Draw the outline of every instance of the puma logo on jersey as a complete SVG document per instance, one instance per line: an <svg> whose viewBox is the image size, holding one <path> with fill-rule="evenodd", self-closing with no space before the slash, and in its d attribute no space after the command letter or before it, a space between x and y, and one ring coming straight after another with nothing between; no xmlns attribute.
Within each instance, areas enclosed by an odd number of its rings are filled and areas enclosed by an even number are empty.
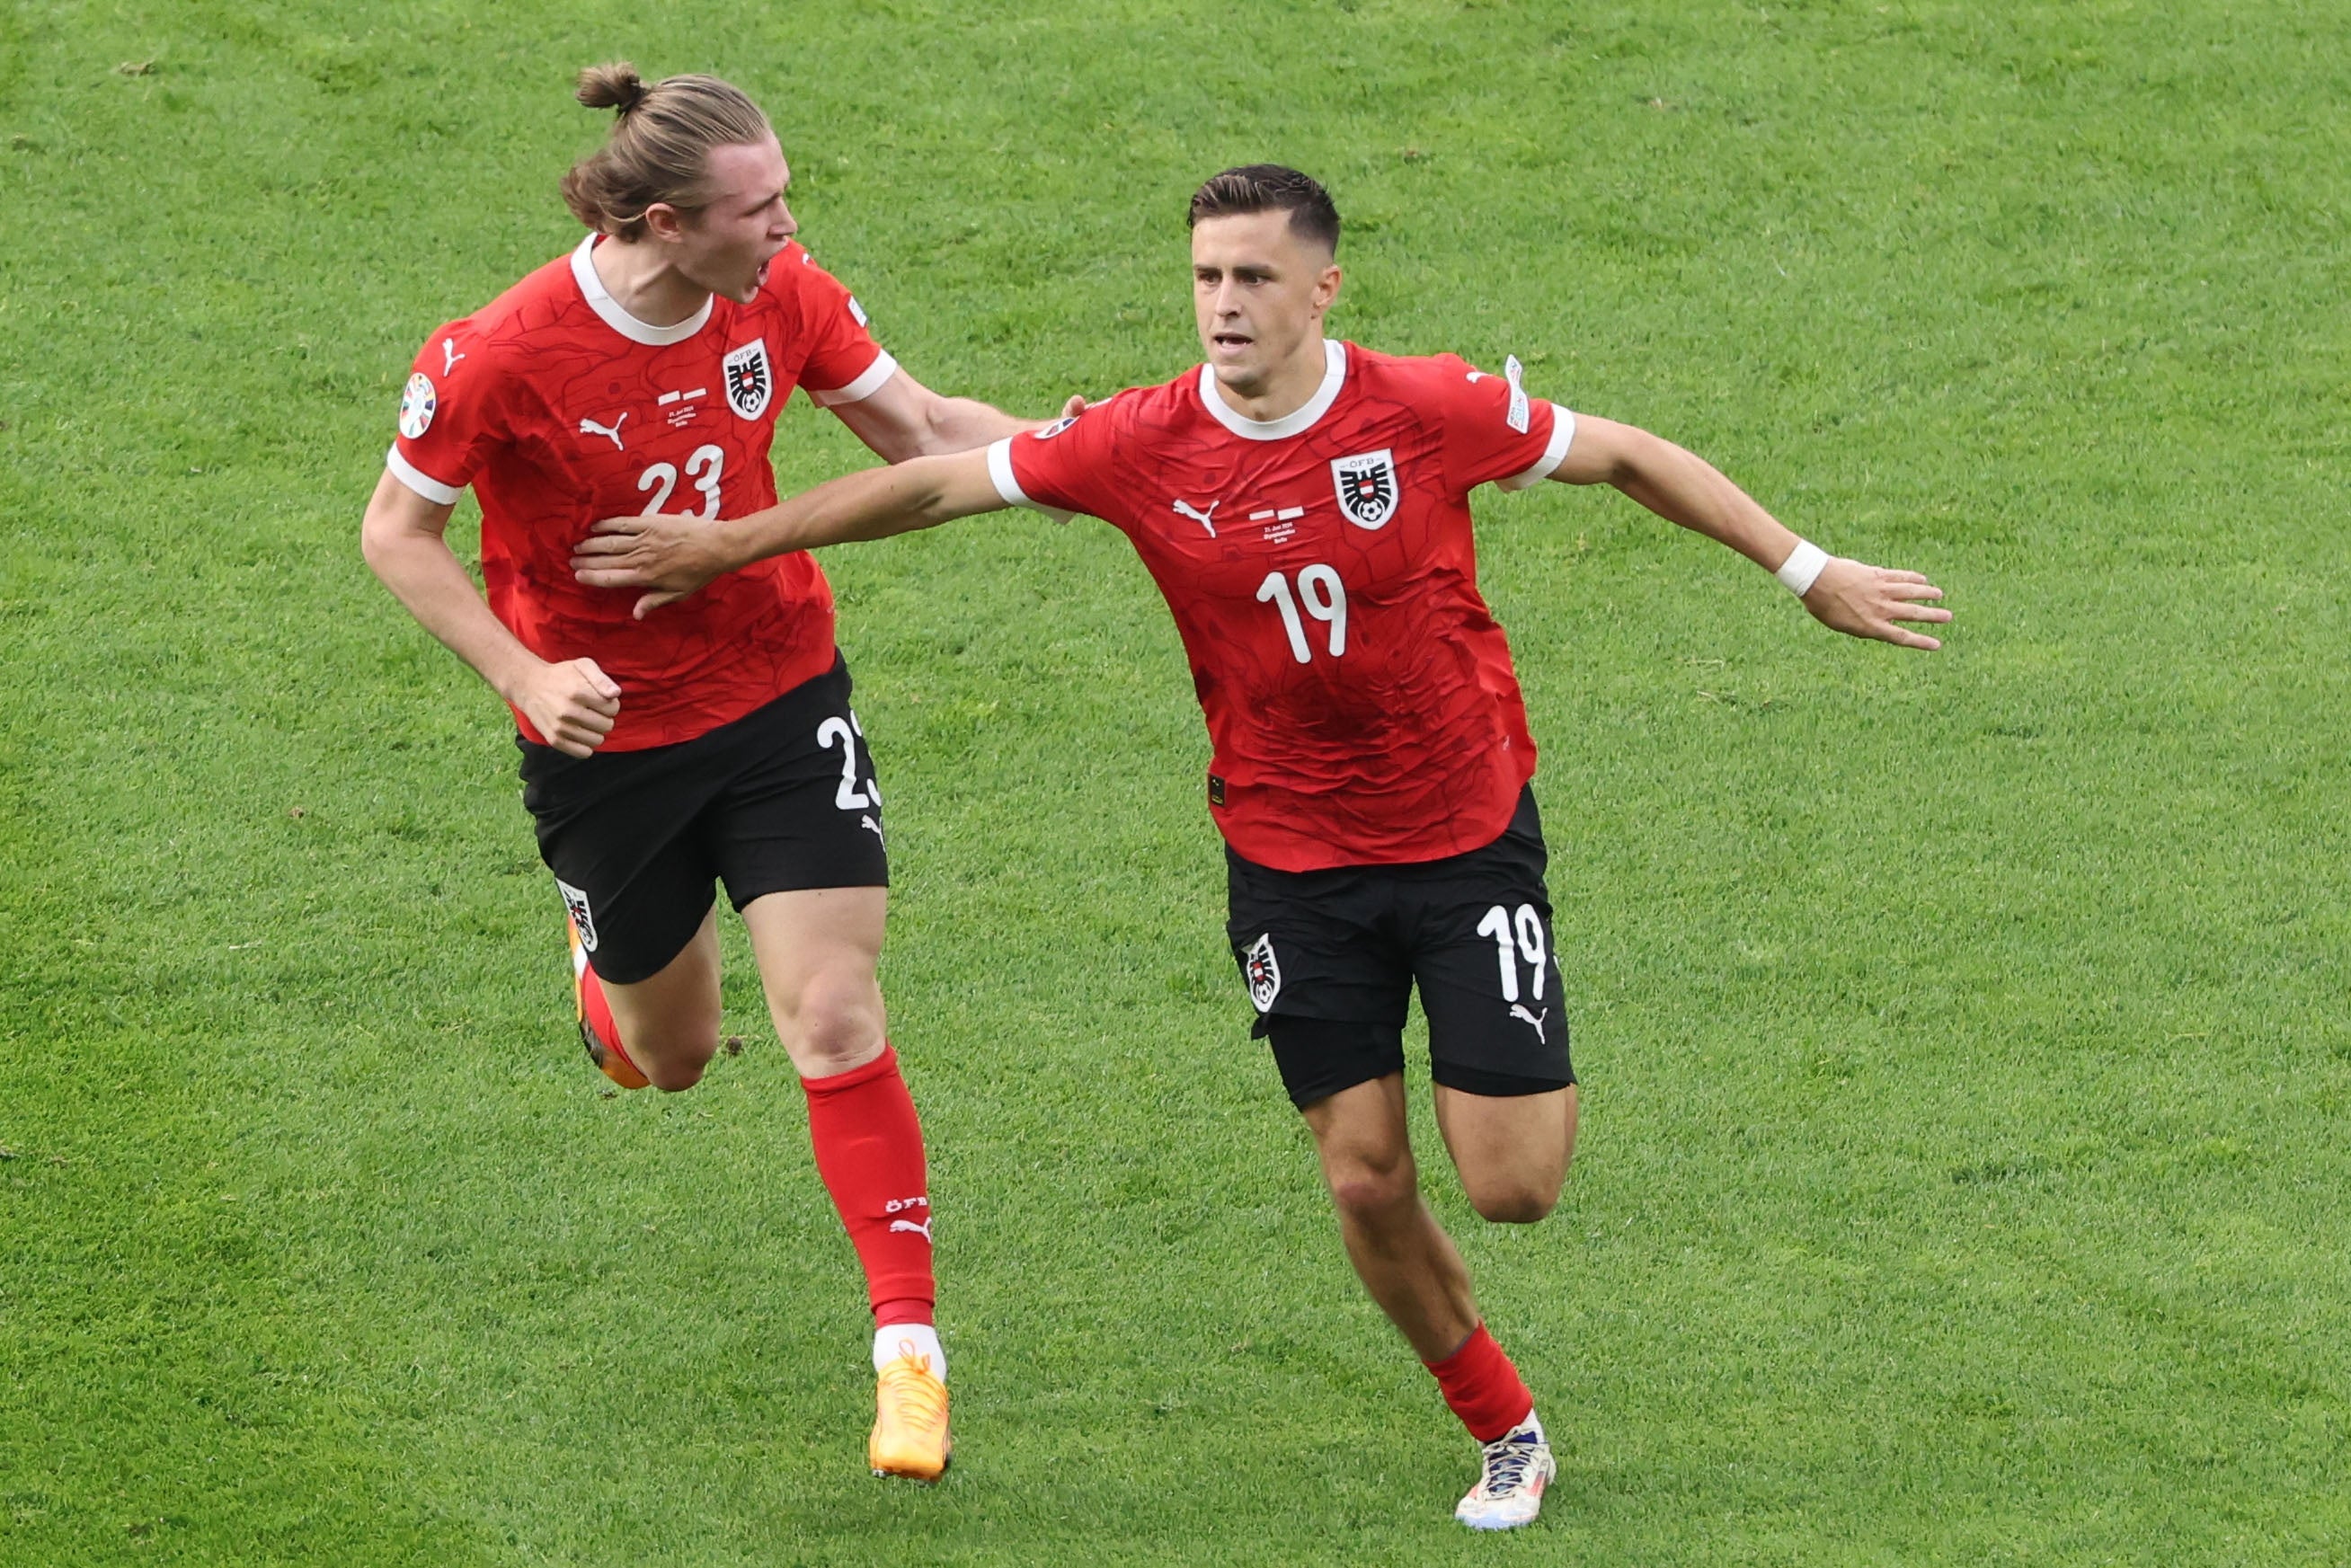
<svg viewBox="0 0 2351 1568"><path fill-rule="evenodd" d="M1510 1010L1510 1016L1516 1019L1526 1022L1536 1030L1539 1041L1547 1045L1547 1035L1545 1031L1545 1021L1548 1016L1548 1008L1539 1014L1529 1011L1523 1005L1514 1004Z"/></svg>
<svg viewBox="0 0 2351 1568"><path fill-rule="evenodd" d="M1211 538L1217 537L1212 515L1222 501L1211 501L1205 512L1195 507L1186 502L1179 499L1173 502L1173 509L1180 515L1202 525Z"/></svg>
<svg viewBox="0 0 2351 1568"><path fill-rule="evenodd" d="M932 1241L930 1218L920 1222L914 1222L904 1219L893 1219L887 1229L892 1232L903 1231L920 1235L926 1242Z"/></svg>
<svg viewBox="0 0 2351 1568"><path fill-rule="evenodd" d="M625 450L619 429L628 415L624 412L618 415L611 426L606 426L590 419L582 418L579 423L579 434L599 434L610 438L617 450Z"/></svg>
<svg viewBox="0 0 2351 1568"><path fill-rule="evenodd" d="M454 338L444 338L444 377L454 369L454 364L467 356L455 350Z"/></svg>
<svg viewBox="0 0 2351 1568"><path fill-rule="evenodd" d="M877 839L886 841L882 828L871 814L862 814L860 821L860 826L873 832Z"/></svg>

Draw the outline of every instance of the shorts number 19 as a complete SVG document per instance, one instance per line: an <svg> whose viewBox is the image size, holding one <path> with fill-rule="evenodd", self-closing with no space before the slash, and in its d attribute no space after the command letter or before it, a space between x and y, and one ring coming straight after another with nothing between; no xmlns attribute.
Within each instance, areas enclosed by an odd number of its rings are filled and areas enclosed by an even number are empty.
<svg viewBox="0 0 2351 1568"><path fill-rule="evenodd" d="M1514 1004L1520 998L1515 960L1521 957L1531 968L1531 999L1541 1001L1543 996L1546 947L1541 918L1531 904L1520 904L1513 916L1503 905L1491 906L1477 927L1478 934L1492 937L1497 946L1502 1001Z"/></svg>

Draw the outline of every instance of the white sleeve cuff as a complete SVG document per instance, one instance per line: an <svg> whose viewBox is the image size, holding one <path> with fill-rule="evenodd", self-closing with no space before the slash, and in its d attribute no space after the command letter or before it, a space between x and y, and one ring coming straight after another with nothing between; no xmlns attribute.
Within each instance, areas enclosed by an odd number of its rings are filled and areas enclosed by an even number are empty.
<svg viewBox="0 0 2351 1568"><path fill-rule="evenodd" d="M464 490L442 483L424 474L405 457L396 444L388 451L386 461L388 470L405 486L425 498L437 504L455 506L460 499Z"/></svg>
<svg viewBox="0 0 2351 1568"><path fill-rule="evenodd" d="M1009 505L1030 508L1058 523L1067 523L1076 514L1044 505L1029 497L1020 486L1014 473L1010 453L1013 437L1005 437L990 444L987 450L989 475L1000 499Z"/></svg>
<svg viewBox="0 0 2351 1568"><path fill-rule="evenodd" d="M990 476L1001 499L1010 505L1030 507L1034 505L1019 486L1014 473L1010 456L1011 437L1004 437L990 444L987 449L987 464Z"/></svg>
<svg viewBox="0 0 2351 1568"><path fill-rule="evenodd" d="M1572 411L1552 402L1553 428L1550 441L1542 456L1527 469L1497 482L1498 487L1507 491L1514 491L1529 487L1551 476L1563 460L1573 441L1575 426L1575 416Z"/></svg>
<svg viewBox="0 0 2351 1568"><path fill-rule="evenodd" d="M864 401L880 390L899 369L898 362L884 350L880 352L867 370L844 387L830 390L809 389L809 396L817 406L828 408Z"/></svg>

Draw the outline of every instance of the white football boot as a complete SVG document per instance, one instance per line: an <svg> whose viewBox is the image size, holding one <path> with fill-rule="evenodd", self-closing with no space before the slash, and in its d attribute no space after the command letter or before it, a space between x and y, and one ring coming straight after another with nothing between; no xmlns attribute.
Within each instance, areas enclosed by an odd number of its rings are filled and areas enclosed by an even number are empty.
<svg viewBox="0 0 2351 1568"><path fill-rule="evenodd" d="M1476 1530L1504 1530L1525 1526L1537 1518L1545 1489L1557 1471L1554 1458L1539 1419L1531 1412L1522 1425L1500 1438L1482 1445L1482 1472L1479 1481L1458 1502L1455 1516L1460 1523Z"/></svg>

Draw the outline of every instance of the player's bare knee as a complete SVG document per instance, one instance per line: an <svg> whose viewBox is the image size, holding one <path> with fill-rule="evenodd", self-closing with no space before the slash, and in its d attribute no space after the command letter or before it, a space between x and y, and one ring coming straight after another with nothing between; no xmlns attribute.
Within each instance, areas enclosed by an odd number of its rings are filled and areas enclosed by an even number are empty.
<svg viewBox="0 0 2351 1568"><path fill-rule="evenodd" d="M1530 1186L1508 1184L1470 1193L1472 1207L1488 1222L1505 1224L1531 1224L1545 1218L1556 1207L1560 1191L1556 1185L1546 1190Z"/></svg>
<svg viewBox="0 0 2351 1568"><path fill-rule="evenodd" d="M705 1028L699 1019L678 1028L677 1024L628 1041L632 1060L652 1084L664 1092L675 1092L690 1089L699 1082L718 1048L718 1021L715 1014Z"/></svg>
<svg viewBox="0 0 2351 1568"><path fill-rule="evenodd" d="M658 1059L638 1061L638 1067L653 1087L665 1092L679 1092L695 1087L704 1076L709 1058Z"/></svg>
<svg viewBox="0 0 2351 1568"><path fill-rule="evenodd" d="M1409 1162L1374 1164L1352 1161L1326 1172L1326 1180L1334 1207L1344 1215L1362 1223L1375 1224L1412 1207L1417 1199L1416 1176Z"/></svg>
<svg viewBox="0 0 2351 1568"><path fill-rule="evenodd" d="M803 987L789 1009L777 1009L776 1024L795 1064L804 1076L821 1077L852 1070L878 1057L884 1045L884 1029L878 998L870 976L840 978L818 977Z"/></svg>

